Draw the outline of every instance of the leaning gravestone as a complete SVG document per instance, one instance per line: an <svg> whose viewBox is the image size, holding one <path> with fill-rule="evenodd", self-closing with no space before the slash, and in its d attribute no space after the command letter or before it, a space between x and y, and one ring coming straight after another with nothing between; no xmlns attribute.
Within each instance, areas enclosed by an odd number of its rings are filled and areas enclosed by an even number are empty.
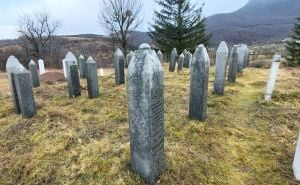
<svg viewBox="0 0 300 185"><path fill-rule="evenodd" d="M118 85L123 84L125 83L124 70L124 56L122 51L118 48L115 53L114 56L114 60L115 76L115 84Z"/></svg>
<svg viewBox="0 0 300 185"><path fill-rule="evenodd" d="M87 69L85 59L83 55L80 55L79 60L80 78L85 79L86 77Z"/></svg>
<svg viewBox="0 0 300 185"><path fill-rule="evenodd" d="M157 55L161 63L163 63L164 58L163 53L159 50L157 53Z"/></svg>
<svg viewBox="0 0 300 185"><path fill-rule="evenodd" d="M44 62L41 58L40 60L39 58L38 63L40 75L44 74L45 73L46 73L45 69Z"/></svg>
<svg viewBox="0 0 300 185"><path fill-rule="evenodd" d="M29 64L29 68L30 74L32 85L34 88L37 87L41 86L40 85L39 77L38 73L38 69L36 64L32 59Z"/></svg>
<svg viewBox="0 0 300 185"><path fill-rule="evenodd" d="M170 72L174 72L175 70L176 63L178 56L176 48L174 48L171 53L170 60L169 70Z"/></svg>
<svg viewBox="0 0 300 185"><path fill-rule="evenodd" d="M81 95L80 85L80 81L78 71L78 65L72 64L68 67L70 67L70 75L68 79L68 83L69 95L70 98L73 98Z"/></svg>
<svg viewBox="0 0 300 185"><path fill-rule="evenodd" d="M238 52L238 47L236 44L231 50L231 55L229 64L228 77L228 82L230 83L234 83L236 82L236 78L238 65L238 55L237 50Z"/></svg>
<svg viewBox="0 0 300 185"><path fill-rule="evenodd" d="M92 57L89 57L86 63L87 71L87 78L88 94L89 98L95 98L99 96L99 88L97 72L97 64L93 59Z"/></svg>
<svg viewBox="0 0 300 185"><path fill-rule="evenodd" d="M281 59L281 55L280 53L276 53L273 60L270 71L269 79L267 85L265 93L265 101L270 101L272 96L276 81L279 68Z"/></svg>
<svg viewBox="0 0 300 185"><path fill-rule="evenodd" d="M128 67L133 56L133 51L130 51L127 55L126 58L125 65L126 69Z"/></svg>
<svg viewBox="0 0 300 185"><path fill-rule="evenodd" d="M65 62L66 74L68 80L70 76L70 66L73 65L77 65L77 60L75 56L72 52L68 52L66 55L64 61L65 59ZM78 65L77 68L78 70Z"/></svg>
<svg viewBox="0 0 300 185"><path fill-rule="evenodd" d="M190 89L189 110L189 118L192 119L196 120L205 121L207 117L207 105L208 87L209 69L210 63L208 54L206 49L204 45L200 45L196 50L194 54L192 63L191 64L191 70Z"/></svg>
<svg viewBox="0 0 300 185"><path fill-rule="evenodd" d="M300 134L298 140L295 154L293 164L293 169L294 175L296 179L296 180L300 181Z"/></svg>
<svg viewBox="0 0 300 185"><path fill-rule="evenodd" d="M15 83L13 72L14 74L18 69L23 68L24 68L23 65L21 65L17 58L13 57L15 56L10 56L7 60L6 66L6 70L8 75L8 79L10 86L12 97L14 105L14 108L16 113L20 113L21 112L18 99L17 94Z"/></svg>
<svg viewBox="0 0 300 185"><path fill-rule="evenodd" d="M178 63L177 70L179 72L183 70L183 68L184 56L185 55L181 54L178 59Z"/></svg>
<svg viewBox="0 0 300 185"><path fill-rule="evenodd" d="M239 45L238 48L237 53L238 51L238 70L237 68L238 73L243 73L244 66L245 56L245 48L243 44L241 45Z"/></svg>
<svg viewBox="0 0 300 185"><path fill-rule="evenodd" d="M148 183L153 184L159 177L165 166L164 143L164 95L163 91L164 87L164 80L163 69L159 60L154 50L152 50L148 44L144 44L136 51L128 69L127 80L128 85L127 88L128 98L129 120L130 139L131 159L131 167L133 171L139 175Z"/></svg>
<svg viewBox="0 0 300 185"><path fill-rule="evenodd" d="M17 94L19 105L21 112L23 118L28 118L33 117L36 113L36 107L34 99L34 96L31 83L29 71L24 68L19 68L13 75L15 82L15 83Z"/></svg>
<svg viewBox="0 0 300 185"><path fill-rule="evenodd" d="M216 67L215 74L214 89L214 93L218 94L219 95L224 95L224 85L226 73L226 68L228 56L228 48L226 42L222 41L218 48L217 52L216 53Z"/></svg>

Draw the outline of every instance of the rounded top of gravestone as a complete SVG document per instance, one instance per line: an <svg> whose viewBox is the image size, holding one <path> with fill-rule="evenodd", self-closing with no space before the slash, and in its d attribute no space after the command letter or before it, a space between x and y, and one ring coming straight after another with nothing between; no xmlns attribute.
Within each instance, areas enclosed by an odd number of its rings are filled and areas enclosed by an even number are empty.
<svg viewBox="0 0 300 185"><path fill-rule="evenodd" d="M121 49L117 48L117 49L114 55L117 56L124 56L123 51L122 53Z"/></svg>
<svg viewBox="0 0 300 185"><path fill-rule="evenodd" d="M36 65L36 64L32 59L29 63L29 65Z"/></svg>
<svg viewBox="0 0 300 185"><path fill-rule="evenodd" d="M186 54L188 52L187 49L184 49L183 54Z"/></svg>
<svg viewBox="0 0 300 185"><path fill-rule="evenodd" d="M281 60L281 53L280 52L276 52L274 56L274 62L280 62Z"/></svg>
<svg viewBox="0 0 300 185"><path fill-rule="evenodd" d="M149 44L145 43L144 43L140 45L139 48L140 49L144 50L145 49L151 49L151 46Z"/></svg>
<svg viewBox="0 0 300 185"><path fill-rule="evenodd" d="M11 67L15 67L19 64L19 60L15 57L12 55L10 56L9 56L8 60L7 58L6 68Z"/></svg>
<svg viewBox="0 0 300 185"><path fill-rule="evenodd" d="M94 59L90 56L87 61L86 63L96 63Z"/></svg>
<svg viewBox="0 0 300 185"><path fill-rule="evenodd" d="M156 53L161 54L162 54L162 52L160 50Z"/></svg>
<svg viewBox="0 0 300 185"><path fill-rule="evenodd" d="M68 52L65 57L65 61L77 61L76 57L75 56L72 52Z"/></svg>
<svg viewBox="0 0 300 185"><path fill-rule="evenodd" d="M43 59L39 59L38 62L44 62Z"/></svg>
<svg viewBox="0 0 300 185"><path fill-rule="evenodd" d="M184 58L184 54L182 52L179 57L180 58Z"/></svg>
<svg viewBox="0 0 300 185"><path fill-rule="evenodd" d="M84 57L85 56L81 55L80 54L79 59L84 59Z"/></svg>
<svg viewBox="0 0 300 185"><path fill-rule="evenodd" d="M203 44L202 44L200 45L199 45L195 52L195 54L201 55L200 56L201 58L202 56L204 60L210 62L209 56L207 50Z"/></svg>
<svg viewBox="0 0 300 185"><path fill-rule="evenodd" d="M219 46L217 50L217 52L228 52L228 48L226 42L224 41L222 41Z"/></svg>

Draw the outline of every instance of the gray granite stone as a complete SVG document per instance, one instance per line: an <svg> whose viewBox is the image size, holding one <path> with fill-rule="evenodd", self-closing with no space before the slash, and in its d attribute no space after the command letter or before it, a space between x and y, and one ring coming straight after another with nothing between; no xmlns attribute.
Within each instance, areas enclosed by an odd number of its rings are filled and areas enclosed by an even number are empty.
<svg viewBox="0 0 300 185"><path fill-rule="evenodd" d="M236 44L231 50L231 55L229 63L228 76L228 82L230 83L234 83L236 82L236 78L238 65L238 52L237 54L238 47Z"/></svg>
<svg viewBox="0 0 300 185"><path fill-rule="evenodd" d="M87 78L88 94L89 98L97 98L99 95L99 88L97 72L97 64L93 59L92 57L89 57L86 63L87 71Z"/></svg>
<svg viewBox="0 0 300 185"><path fill-rule="evenodd" d="M155 51L150 49L140 49L135 52L133 57L132 62L129 66L127 76L127 85L129 122L130 138L131 160L131 166L132 170L145 180L148 183L153 184L159 177L159 176L165 167L164 142L164 95L163 91L164 87L164 80L163 69Z"/></svg>
<svg viewBox="0 0 300 185"><path fill-rule="evenodd" d="M79 60L79 67L78 65L80 73L80 77L81 79L85 79L87 74L87 70L86 63L85 59L83 55L80 55Z"/></svg>
<svg viewBox="0 0 300 185"><path fill-rule="evenodd" d="M208 89L209 69L210 63L208 55L206 48L202 45L200 45L196 50L193 56L193 60L191 64L191 71L190 88L189 109L189 118L193 120L196 120L205 121L207 117L207 103Z"/></svg>
<svg viewBox="0 0 300 185"><path fill-rule="evenodd" d="M184 55L184 60L183 67L185 68L189 68L192 56L190 52L186 50L185 49L183 53Z"/></svg>
<svg viewBox="0 0 300 185"><path fill-rule="evenodd" d="M228 48L226 42L222 41L224 42L221 42L216 53L216 67L215 74L214 89L214 93L218 94L219 95L224 95L224 85L226 73L226 69L228 56Z"/></svg>
<svg viewBox="0 0 300 185"><path fill-rule="evenodd" d="M164 61L164 57L163 53L159 50L157 53L157 55L161 63L165 62Z"/></svg>
<svg viewBox="0 0 300 185"><path fill-rule="evenodd" d="M78 71L78 66L74 64L71 64L69 67L70 71L70 75L68 79L69 96L71 98L73 98L81 95L80 82Z"/></svg>
<svg viewBox="0 0 300 185"><path fill-rule="evenodd" d="M238 51L238 70L237 68L238 73L243 73L244 66L245 60L245 48L243 44L241 45L239 45L238 48L237 53Z"/></svg>
<svg viewBox="0 0 300 185"><path fill-rule="evenodd" d="M114 56L114 60L115 76L115 84L118 85L123 84L125 83L124 70L124 56L121 50L118 48L115 53Z"/></svg>
<svg viewBox="0 0 300 185"><path fill-rule="evenodd" d="M131 51L127 54L126 58L125 67L127 68L128 67L133 56L133 51Z"/></svg>
<svg viewBox="0 0 300 185"><path fill-rule="evenodd" d="M68 52L66 55L64 61L65 59L65 65L66 69L67 79L69 79L70 75L70 65L77 65L77 70L78 68L77 60L75 56L72 52Z"/></svg>
<svg viewBox="0 0 300 185"><path fill-rule="evenodd" d="M10 56L7 60L6 66L6 70L8 75L8 79L12 96L13 104L14 104L14 108L16 113L21 113L21 109L20 108L17 94L14 77L13 78L13 73L14 73L19 69L24 69L24 68L20 63L17 58L13 57L15 56Z"/></svg>
<svg viewBox="0 0 300 185"><path fill-rule="evenodd" d="M30 78L30 74L29 71L24 68L20 68L22 69L18 69L14 74L13 72L14 76L15 85L17 93L19 105L21 112L23 118L29 118L33 117L36 113L36 107Z"/></svg>
<svg viewBox="0 0 300 185"><path fill-rule="evenodd" d="M30 74L32 85L33 88L39 87L40 85L38 70L37 64L32 60L31 60L29 64L29 68Z"/></svg>
<svg viewBox="0 0 300 185"><path fill-rule="evenodd" d="M170 60L169 70L170 72L174 72L175 70L176 64L178 57L178 56L176 48L174 48L171 53Z"/></svg>
<svg viewBox="0 0 300 185"><path fill-rule="evenodd" d="M184 55L182 54L181 53L178 59L178 63L177 70L179 72L183 70L183 69Z"/></svg>

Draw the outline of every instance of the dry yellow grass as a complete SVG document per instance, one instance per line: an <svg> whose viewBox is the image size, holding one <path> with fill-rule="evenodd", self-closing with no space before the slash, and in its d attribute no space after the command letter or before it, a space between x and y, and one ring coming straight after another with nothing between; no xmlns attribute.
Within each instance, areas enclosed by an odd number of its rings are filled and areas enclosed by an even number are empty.
<svg viewBox="0 0 300 185"><path fill-rule="evenodd" d="M169 73L165 64L165 144L167 164L167 169L161 176L159 184L169 185L178 184L216 184L220 185L255 184L298 184L294 180L291 167L295 148L295 142L299 132L300 124L300 69L281 69L273 100L270 104L263 101L263 94L269 70L261 69L247 69L240 75L236 84L226 84L226 94L222 97L212 94L213 68L210 74L208 113L209 119L205 122L190 121L187 116L189 96L189 74L188 69L181 73ZM13 112L13 105L9 95L0 94L0 184L144 184L140 179L129 170L130 161L126 86L114 86L114 74L99 79L101 96L96 99L91 100L87 98L86 82L82 81L82 96L75 99L68 99L66 82L52 85L42 84L41 88L35 89L35 96L38 108L38 115L31 119L23 119Z"/></svg>

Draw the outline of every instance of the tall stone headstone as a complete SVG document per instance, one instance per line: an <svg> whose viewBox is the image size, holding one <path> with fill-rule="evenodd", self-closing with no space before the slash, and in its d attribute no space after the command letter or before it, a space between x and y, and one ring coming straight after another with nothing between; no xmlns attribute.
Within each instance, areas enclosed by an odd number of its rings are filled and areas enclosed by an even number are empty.
<svg viewBox="0 0 300 185"><path fill-rule="evenodd" d="M145 180L148 183L153 184L159 177L159 176L165 167L164 142L164 83L163 69L159 60L154 50L151 50L149 44L145 44L136 51L128 69L127 79L128 87L127 85L129 117L130 142L131 156L131 166L132 170Z"/></svg>
<svg viewBox="0 0 300 185"><path fill-rule="evenodd" d="M73 98L81 95L80 82L78 71L78 65L72 64L69 67L70 71L70 75L68 79L68 83L69 95L70 98Z"/></svg>
<svg viewBox="0 0 300 185"><path fill-rule="evenodd" d="M66 61L64 58L62 61L63 67L64 77L67 78L67 74Z"/></svg>
<svg viewBox="0 0 300 185"><path fill-rule="evenodd" d="M32 59L29 64L29 68L30 74L32 85L34 88L37 87L41 86L40 85L38 70L37 65Z"/></svg>
<svg viewBox="0 0 300 185"><path fill-rule="evenodd" d="M200 45L196 50L193 56L193 60L191 64L191 71L190 88L189 109L189 118L195 120L205 121L207 117L207 103L208 89L209 69L210 63L208 54L206 49L204 45Z"/></svg>
<svg viewBox="0 0 300 185"><path fill-rule="evenodd" d="M18 59L13 56L10 56L7 60L6 66L6 70L8 75L8 79L10 86L12 97L13 102L14 104L14 108L16 113L21 113L21 110L19 104L15 82L13 73L15 73L18 69L22 69L24 68L22 64L18 61Z"/></svg>
<svg viewBox="0 0 300 185"><path fill-rule="evenodd" d="M242 43L242 45L239 45L238 48L237 53L238 51L238 70L237 68L238 73L243 73L244 66L245 60L245 47Z"/></svg>
<svg viewBox="0 0 300 185"><path fill-rule="evenodd" d="M97 64L93 59L92 57L89 57L86 63L87 71L87 78L88 94L89 98L95 98L99 96L99 88L97 72Z"/></svg>
<svg viewBox="0 0 300 185"><path fill-rule="evenodd" d="M300 181L300 134L298 140L297 144L294 158L293 163L293 169L294 175L296 179L296 180Z"/></svg>
<svg viewBox="0 0 300 185"><path fill-rule="evenodd" d="M169 70L170 72L174 72L175 70L177 60L178 56L176 48L174 48L171 53L170 60Z"/></svg>
<svg viewBox="0 0 300 185"><path fill-rule="evenodd" d="M68 52L66 55L64 61L65 59L65 62L66 74L68 80L70 76L70 66L73 65L77 65L77 69L78 69L77 60L75 56L72 52Z"/></svg>
<svg viewBox="0 0 300 185"><path fill-rule="evenodd" d="M250 51L247 46L248 45L242 45L244 46L243 50L244 48L244 66L242 67L247 68L248 67L249 61L248 62L249 58Z"/></svg>
<svg viewBox="0 0 300 185"><path fill-rule="evenodd" d="M184 55L182 54L181 53L178 59L178 63L177 70L179 72L183 70L183 69Z"/></svg>
<svg viewBox="0 0 300 185"><path fill-rule="evenodd" d="M14 73L13 74L14 77L17 94L19 105L21 112L23 118L28 118L33 117L36 113L36 107L30 78L30 74L29 71L24 68L20 68Z"/></svg>
<svg viewBox="0 0 300 185"><path fill-rule="evenodd" d="M118 85L123 84L125 83L124 70L124 55L122 51L118 48L115 53L114 56L114 60L115 76L115 84Z"/></svg>
<svg viewBox="0 0 300 185"><path fill-rule="evenodd" d="M39 70L39 74L41 75L45 73L46 73L44 64L44 60L40 59L38 61Z"/></svg>
<svg viewBox="0 0 300 185"><path fill-rule="evenodd" d="M83 55L80 55L79 60L79 64L80 78L85 79L86 77L87 70L86 63L85 59Z"/></svg>
<svg viewBox="0 0 300 185"><path fill-rule="evenodd" d="M226 73L226 69L228 56L228 48L226 42L222 41L224 42L221 42L217 50L216 55L216 67L215 74L214 89L214 93L218 94L219 95L224 95L224 85Z"/></svg>
<svg viewBox="0 0 300 185"><path fill-rule="evenodd" d="M157 53L157 55L161 63L165 62L164 61L164 58L163 53L159 50Z"/></svg>
<svg viewBox="0 0 300 185"><path fill-rule="evenodd" d="M231 50L231 55L229 63L228 76L228 82L230 83L234 83L236 82L236 78L238 65L238 47L236 44Z"/></svg>
<svg viewBox="0 0 300 185"><path fill-rule="evenodd" d="M125 65L126 69L128 67L133 56L133 51L130 51L127 55L126 58Z"/></svg>
<svg viewBox="0 0 300 185"><path fill-rule="evenodd" d="M186 50L182 53L184 53L184 60L183 67L185 68L189 68L192 56L190 52Z"/></svg>
<svg viewBox="0 0 300 185"><path fill-rule="evenodd" d="M266 101L270 101L272 96L276 81L280 64L281 60L281 55L280 53L276 53L274 56L270 71L269 79L267 85L265 93L265 99Z"/></svg>

